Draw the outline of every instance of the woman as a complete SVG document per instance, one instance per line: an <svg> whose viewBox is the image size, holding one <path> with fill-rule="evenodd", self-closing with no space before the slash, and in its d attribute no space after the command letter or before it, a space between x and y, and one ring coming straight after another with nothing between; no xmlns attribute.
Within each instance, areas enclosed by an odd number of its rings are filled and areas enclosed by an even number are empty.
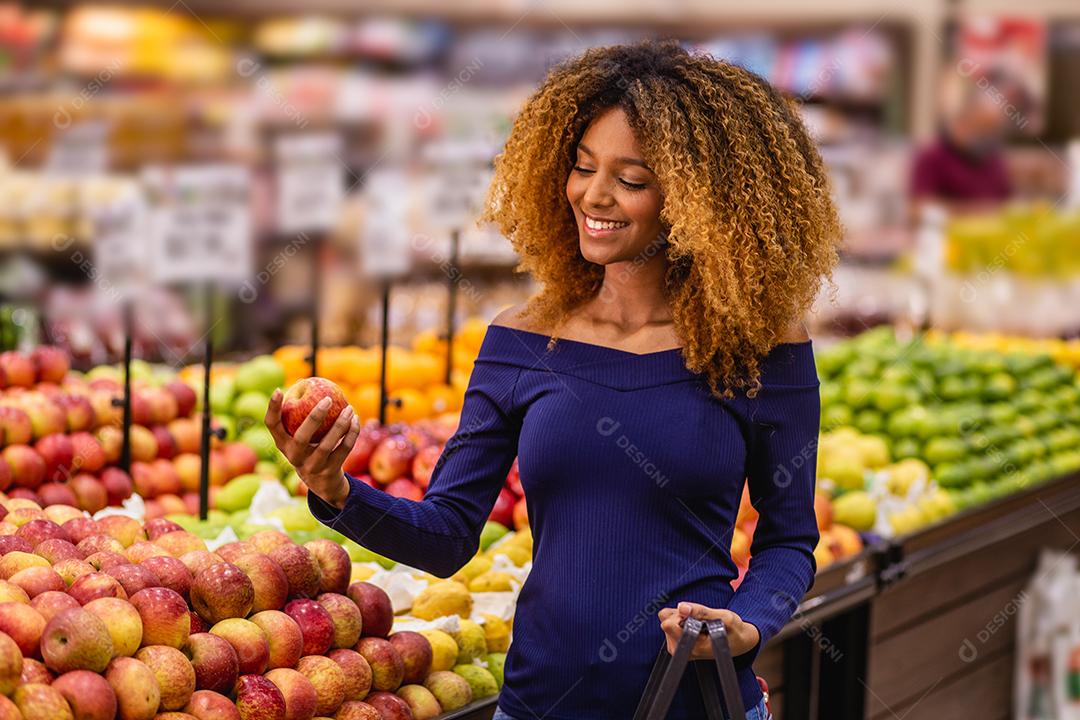
<svg viewBox="0 0 1080 720"><path fill-rule="evenodd" d="M839 229L822 164L793 108L765 82L745 70L685 51L671 41L594 49L554 70L523 108L501 153L483 219L497 223L542 288L528 303L500 313L487 331L465 395L459 428L446 445L422 502L397 499L344 475L340 468L360 429L348 410L318 446L307 442L326 412L320 406L292 438L280 426L280 394L275 394L266 419L278 443L309 487L310 506L316 517L378 553L447 578L476 553L480 530L517 455L535 544L533 569L520 593L497 718L626 719L632 716L663 637L672 649L684 614L722 618L728 628L748 718L768 717L751 665L760 647L787 622L815 574L814 458L819 418L818 382L810 342L799 322L834 263ZM738 574L728 548L746 478L758 521L749 569L737 592L729 584ZM695 676L687 672L669 718L704 718ZM710 657L703 638L694 658Z"/></svg>

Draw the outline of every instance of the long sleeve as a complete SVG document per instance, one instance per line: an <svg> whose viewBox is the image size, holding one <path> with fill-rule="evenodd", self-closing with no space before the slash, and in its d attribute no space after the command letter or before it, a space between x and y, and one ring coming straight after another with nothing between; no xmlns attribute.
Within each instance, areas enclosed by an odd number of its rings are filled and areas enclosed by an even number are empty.
<svg viewBox="0 0 1080 720"><path fill-rule="evenodd" d="M374 552L441 577L451 576L474 555L479 545L479 535L502 487L517 452L522 417L514 405L514 396L521 369L512 365L485 361L482 354L476 361L465 395L458 429L448 441L433 471L425 498L420 501L394 497L349 477L350 489L344 508L339 511L312 493L308 494L310 510L317 519Z"/></svg>
<svg viewBox="0 0 1080 720"><path fill-rule="evenodd" d="M747 573L731 599L729 609L758 628L761 639L756 647L735 659L737 667L749 665L767 641L789 621L806 591L812 586L816 570L813 552L819 538L814 506L816 456L820 411L819 387L814 373L813 384L764 387L756 398L746 401L752 440L747 462L747 474L751 503L759 514L751 548L751 557ZM800 381L808 381L812 366L802 369Z"/></svg>

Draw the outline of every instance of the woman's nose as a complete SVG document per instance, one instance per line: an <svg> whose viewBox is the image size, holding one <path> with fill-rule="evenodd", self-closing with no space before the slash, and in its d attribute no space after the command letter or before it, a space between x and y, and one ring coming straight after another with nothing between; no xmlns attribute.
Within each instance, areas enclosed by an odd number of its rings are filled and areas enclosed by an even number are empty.
<svg viewBox="0 0 1080 720"><path fill-rule="evenodd" d="M613 204L613 199L608 182L597 176L590 178L588 186L583 197L583 207L587 208L591 207L599 209L609 207Z"/></svg>

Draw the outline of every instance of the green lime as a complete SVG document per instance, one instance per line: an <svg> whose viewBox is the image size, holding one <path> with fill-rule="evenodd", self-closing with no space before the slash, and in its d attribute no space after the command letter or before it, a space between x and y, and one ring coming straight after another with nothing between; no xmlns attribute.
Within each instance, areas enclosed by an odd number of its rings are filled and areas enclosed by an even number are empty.
<svg viewBox="0 0 1080 720"><path fill-rule="evenodd" d="M876 409L884 413L888 413L910 404L913 399L905 386L894 383L882 383L872 390L872 403Z"/></svg>
<svg viewBox="0 0 1080 720"><path fill-rule="evenodd" d="M854 410L860 409L866 407L870 404L874 387L869 380L861 378L852 378L845 381L843 385L843 395L845 403Z"/></svg>
<svg viewBox="0 0 1080 720"><path fill-rule="evenodd" d="M962 487L968 484L975 479L971 477L963 465L956 463L945 463L934 467L932 475L939 485L945 488Z"/></svg>
<svg viewBox="0 0 1080 720"><path fill-rule="evenodd" d="M875 434L884 430L884 418L881 413L870 409L860 410L855 416L854 424L861 432L869 434Z"/></svg>
<svg viewBox="0 0 1080 720"><path fill-rule="evenodd" d="M986 382L983 391L983 396L987 401L1003 400L1008 399L1017 390L1017 384L1014 378L1006 373L1001 372L991 375Z"/></svg>
<svg viewBox="0 0 1080 720"><path fill-rule="evenodd" d="M908 437L897 439L893 444L893 456L898 460L910 458L922 458L922 449L920 443L915 439Z"/></svg>
<svg viewBox="0 0 1080 720"><path fill-rule="evenodd" d="M947 437L936 437L929 440L924 448L923 455L928 464L933 465L956 462L967 456L968 450L964 442L958 439Z"/></svg>
<svg viewBox="0 0 1080 720"><path fill-rule="evenodd" d="M851 410L847 405L837 404L824 407L821 416L821 426L823 430L827 431L835 429L842 426L851 425L854 420L854 416Z"/></svg>

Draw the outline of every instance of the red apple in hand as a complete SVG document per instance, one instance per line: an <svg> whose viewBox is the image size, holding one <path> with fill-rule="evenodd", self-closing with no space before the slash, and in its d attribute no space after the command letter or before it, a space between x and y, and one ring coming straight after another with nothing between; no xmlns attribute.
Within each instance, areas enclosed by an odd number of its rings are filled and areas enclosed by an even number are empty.
<svg viewBox="0 0 1080 720"><path fill-rule="evenodd" d="M330 398L330 407L322 423L311 438L311 442L318 442L326 435L348 403L341 389L334 382L318 377L301 379L286 391L282 400L281 415L286 431L293 436L307 417L324 398Z"/></svg>

